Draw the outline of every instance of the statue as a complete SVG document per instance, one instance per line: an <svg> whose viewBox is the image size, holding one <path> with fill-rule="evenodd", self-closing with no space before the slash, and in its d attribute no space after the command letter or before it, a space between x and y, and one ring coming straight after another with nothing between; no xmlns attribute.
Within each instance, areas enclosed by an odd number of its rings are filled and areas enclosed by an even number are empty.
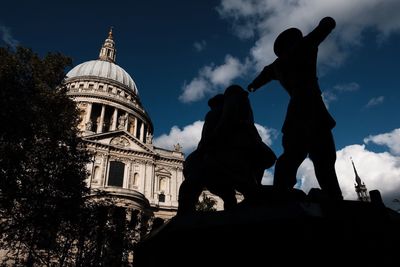
<svg viewBox="0 0 400 267"><path fill-rule="evenodd" d="M210 110L206 115L202 131L201 139L196 150L189 154L184 163L183 172L185 178L179 190L178 207L178 215L194 212L196 204L202 191L205 187L212 193L222 198L225 210L234 208L237 204L236 191L242 193L246 199L255 198L259 188L264 170L274 164L276 156L262 141L255 127L248 95L240 86L235 85L227 88L224 94L219 94L210 99L208 103Z"/></svg>
<svg viewBox="0 0 400 267"><path fill-rule="evenodd" d="M274 51L277 56L276 60L265 68L261 72L247 87L251 93L272 80L279 80L284 89L289 93L290 99L285 120L282 129L283 136L282 141L284 152L277 160L274 177L274 187L284 192L292 189L296 183L296 175L298 167L308 155L313 162L317 179L321 188L331 199L338 200L343 199L341 190L339 186L335 170L336 152L332 131L336 123L326 108L322 99L317 77L316 69L318 46L330 33L336 26L335 20L330 17L324 17L316 28L303 38L302 32L296 28L291 28L284 31L276 38L274 45Z"/></svg>
<svg viewBox="0 0 400 267"><path fill-rule="evenodd" d="M92 129L93 124L91 120L89 118L89 121L85 124L85 128L87 131L91 131Z"/></svg>
<svg viewBox="0 0 400 267"><path fill-rule="evenodd" d="M183 165L183 174L185 178L179 189L178 204L179 202L177 215L180 215L195 212L195 208L202 191L208 185L207 189L209 189L213 193L221 197L224 202L224 209L229 209L233 207L237 204L234 188L227 188L220 190L217 185L213 186L216 188L209 188L209 181L214 179L212 171L207 171L204 164L206 154L210 146L213 146L213 142L214 132L222 114L224 96L219 94L209 99L208 104L210 111L206 114L200 140L197 149L188 155Z"/></svg>
<svg viewBox="0 0 400 267"><path fill-rule="evenodd" d="M254 120L253 113L247 92L241 87L237 85L231 85L224 91L224 103L221 117L215 129L214 143L207 156L205 165L213 166L209 169L217 169L221 177L226 177L235 189L241 193L247 199L256 197L265 170L273 166L276 160L276 155L262 140L254 124Z"/></svg>
<svg viewBox="0 0 400 267"><path fill-rule="evenodd" d="M178 143L174 145L174 151L177 152L182 152L182 146Z"/></svg>
<svg viewBox="0 0 400 267"><path fill-rule="evenodd" d="M125 125L127 117L127 116L126 112L124 115L120 115L118 119L118 129L121 130L125 129Z"/></svg>
<svg viewBox="0 0 400 267"><path fill-rule="evenodd" d="M149 132L146 138L146 143L148 144L152 144L153 140L153 135L150 133Z"/></svg>

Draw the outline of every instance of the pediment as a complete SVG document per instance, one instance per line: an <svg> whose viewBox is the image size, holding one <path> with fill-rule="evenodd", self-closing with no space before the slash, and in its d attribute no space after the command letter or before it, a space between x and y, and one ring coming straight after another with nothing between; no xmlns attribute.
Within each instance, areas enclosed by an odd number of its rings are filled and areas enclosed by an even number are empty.
<svg viewBox="0 0 400 267"><path fill-rule="evenodd" d="M159 174L164 174L162 175L170 176L171 174L171 172L167 169L163 167L156 167L155 170L156 173Z"/></svg>
<svg viewBox="0 0 400 267"><path fill-rule="evenodd" d="M155 153L151 149L144 144L135 137L126 131L120 130L121 131L116 131L105 133L91 135L89 136L85 136L85 140L93 141L100 144L110 146L121 149L131 150L140 152Z"/></svg>

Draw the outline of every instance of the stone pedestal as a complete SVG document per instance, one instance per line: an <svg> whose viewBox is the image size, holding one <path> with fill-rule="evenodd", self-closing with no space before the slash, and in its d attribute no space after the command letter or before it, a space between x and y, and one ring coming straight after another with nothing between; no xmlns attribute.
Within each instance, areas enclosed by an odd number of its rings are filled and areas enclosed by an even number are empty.
<svg viewBox="0 0 400 267"><path fill-rule="evenodd" d="M294 190L293 194L285 196L275 194L270 188L264 188L263 195L252 203L244 201L233 210L193 214L175 217L152 233L138 245L135 256L134 267L177 266L289 266L348 266L400 266L398 245L400 236L400 215L384 206L369 202L349 201L330 202L325 199L306 196L303 192Z"/></svg>

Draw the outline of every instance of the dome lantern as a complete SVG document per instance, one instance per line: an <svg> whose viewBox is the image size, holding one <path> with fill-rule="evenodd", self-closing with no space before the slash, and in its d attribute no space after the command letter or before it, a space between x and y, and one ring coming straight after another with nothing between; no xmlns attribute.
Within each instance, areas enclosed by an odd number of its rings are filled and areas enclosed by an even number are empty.
<svg viewBox="0 0 400 267"><path fill-rule="evenodd" d="M111 27L105 40L100 51L98 60L93 60L87 61L78 65L69 71L66 76L68 82L79 79L94 79L103 78L107 80L118 84L129 91L133 91L134 95L138 97L138 91L135 83L130 75L122 68L115 63L116 55L115 43L113 39L113 27Z"/></svg>
<svg viewBox="0 0 400 267"><path fill-rule="evenodd" d="M109 31L108 36L100 50L99 57L100 60L109 61L107 62L115 63L116 55L115 43L113 39L113 31L112 33L113 28L111 27Z"/></svg>

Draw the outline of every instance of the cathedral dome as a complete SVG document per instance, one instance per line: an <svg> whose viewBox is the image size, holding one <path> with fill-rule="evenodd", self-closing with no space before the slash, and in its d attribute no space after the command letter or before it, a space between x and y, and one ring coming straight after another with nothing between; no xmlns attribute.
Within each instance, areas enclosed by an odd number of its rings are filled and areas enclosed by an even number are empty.
<svg viewBox="0 0 400 267"><path fill-rule="evenodd" d="M138 91L135 83L131 77L124 69L112 62L98 59L100 60L93 60L82 63L78 65L71 70L67 74L67 79L89 77L98 77L108 79L121 84L132 90L137 96Z"/></svg>
<svg viewBox="0 0 400 267"><path fill-rule="evenodd" d="M116 55L116 49L111 28L100 50L98 59L84 62L74 67L66 74L65 83L67 90L67 94L73 98L78 104L81 114L81 121L78 127L82 132L82 136L89 136L95 134L103 134L109 132L120 131L124 131L143 144L151 143L153 130L153 126L150 118L141 103L137 88L135 83L131 76L122 68L115 63Z"/></svg>

